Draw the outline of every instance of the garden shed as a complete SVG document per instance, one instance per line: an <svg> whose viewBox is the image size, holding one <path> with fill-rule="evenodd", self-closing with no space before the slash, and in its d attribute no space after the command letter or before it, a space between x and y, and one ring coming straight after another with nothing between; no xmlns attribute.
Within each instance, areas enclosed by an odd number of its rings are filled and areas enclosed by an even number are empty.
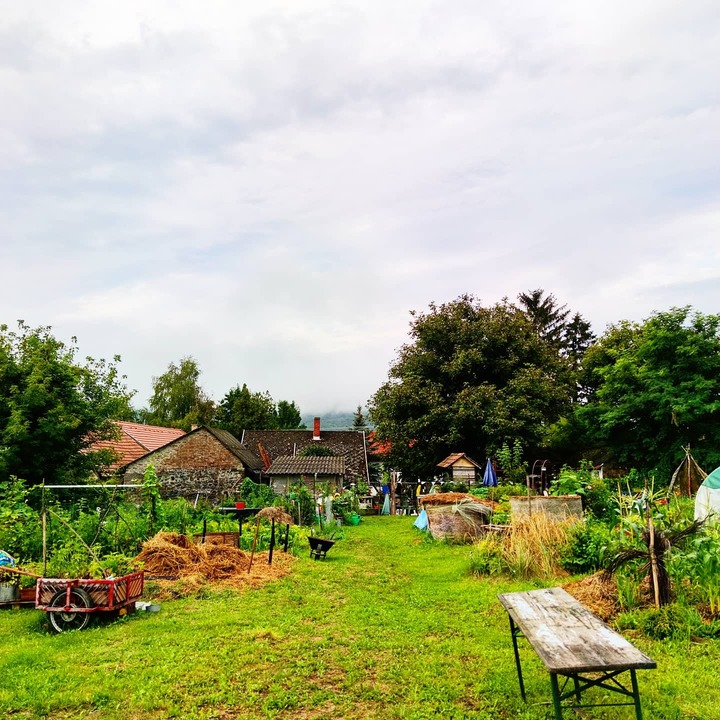
<svg viewBox="0 0 720 720"><path fill-rule="evenodd" d="M482 535L490 524L493 512L497 505L494 501L481 499L466 493L449 492L425 495L420 498L420 502L427 515L428 525L428 530L434 539L451 538L457 540L470 540Z"/></svg>
<svg viewBox="0 0 720 720"><path fill-rule="evenodd" d="M482 474L483 467L464 453L452 453L436 466L448 473L452 482L457 483L462 483L468 486L476 485L478 473Z"/></svg>

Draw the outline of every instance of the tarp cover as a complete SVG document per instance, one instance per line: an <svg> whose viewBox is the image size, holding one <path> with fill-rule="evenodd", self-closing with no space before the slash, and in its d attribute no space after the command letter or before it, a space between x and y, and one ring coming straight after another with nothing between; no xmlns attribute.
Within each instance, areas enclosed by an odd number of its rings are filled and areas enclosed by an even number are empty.
<svg viewBox="0 0 720 720"><path fill-rule="evenodd" d="M695 500L695 520L704 520L708 518L714 521L720 521L720 467L714 470L703 482L697 492Z"/></svg>
<svg viewBox="0 0 720 720"><path fill-rule="evenodd" d="M428 530L428 519L427 512L423 509L420 513L417 518L413 524L417 529L422 530Z"/></svg>

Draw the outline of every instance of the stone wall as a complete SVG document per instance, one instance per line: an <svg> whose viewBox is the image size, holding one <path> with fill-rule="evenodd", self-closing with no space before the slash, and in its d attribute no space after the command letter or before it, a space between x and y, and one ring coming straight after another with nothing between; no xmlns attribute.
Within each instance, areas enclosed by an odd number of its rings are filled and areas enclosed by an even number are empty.
<svg viewBox="0 0 720 720"><path fill-rule="evenodd" d="M132 463L127 467L124 477L126 483L142 483L145 470L150 463L154 466L160 482L162 497L184 497L194 502L198 496L206 499L213 504L217 504L237 489L245 476L244 466L241 461L210 433L203 428L181 438Z"/></svg>
<svg viewBox="0 0 720 720"><path fill-rule="evenodd" d="M526 517L531 513L545 513L554 520L561 521L572 517L582 518L583 514L581 497L577 495L567 495L563 496L514 496L510 497L511 515L512 520L522 517Z"/></svg>

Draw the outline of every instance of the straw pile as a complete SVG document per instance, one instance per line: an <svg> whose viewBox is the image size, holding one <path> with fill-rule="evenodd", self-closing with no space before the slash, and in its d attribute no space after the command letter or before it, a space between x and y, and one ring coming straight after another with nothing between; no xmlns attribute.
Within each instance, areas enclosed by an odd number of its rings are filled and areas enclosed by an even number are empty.
<svg viewBox="0 0 720 720"><path fill-rule="evenodd" d="M161 532L144 543L141 552L136 559L141 562L146 573L163 577L181 577L198 574L208 579L216 579L225 578L247 569L249 564L249 558L243 551L228 545L209 543L200 545L192 543L187 536L170 533Z"/></svg>
<svg viewBox="0 0 720 720"><path fill-rule="evenodd" d="M618 591L614 580L601 571L585 578L564 584L563 588L592 612L603 620L607 622L613 619L619 614L620 610L618 599Z"/></svg>
<svg viewBox="0 0 720 720"><path fill-rule="evenodd" d="M135 558L158 587L155 597L162 599L199 595L208 587L241 589L260 586L270 581L283 577L291 572L295 558L287 553L275 552L272 565L267 564L267 551L256 554L255 561L248 574L250 558L248 554L239 549L221 542L208 542L204 544L195 544L186 536L173 533L161 532L143 544L142 552Z"/></svg>

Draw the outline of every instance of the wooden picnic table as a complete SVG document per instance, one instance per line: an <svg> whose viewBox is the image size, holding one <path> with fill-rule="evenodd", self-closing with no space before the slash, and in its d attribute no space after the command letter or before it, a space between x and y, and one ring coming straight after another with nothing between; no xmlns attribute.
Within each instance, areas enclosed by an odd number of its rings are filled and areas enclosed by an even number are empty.
<svg viewBox="0 0 720 720"><path fill-rule="evenodd" d="M526 696L518 648L517 637L524 636L543 662L551 678L552 696L556 720L562 720L562 707L582 707L634 705L637 719L642 720L642 715L636 670L656 668L656 663L593 614L561 587L498 595L499 600L508 613L521 695L526 702ZM593 687L599 687L632 699L628 702L581 704L582 693ZM630 672L630 688L620 682L618 676L626 672ZM558 675L565 678L561 687ZM571 679L572 687L567 689Z"/></svg>

